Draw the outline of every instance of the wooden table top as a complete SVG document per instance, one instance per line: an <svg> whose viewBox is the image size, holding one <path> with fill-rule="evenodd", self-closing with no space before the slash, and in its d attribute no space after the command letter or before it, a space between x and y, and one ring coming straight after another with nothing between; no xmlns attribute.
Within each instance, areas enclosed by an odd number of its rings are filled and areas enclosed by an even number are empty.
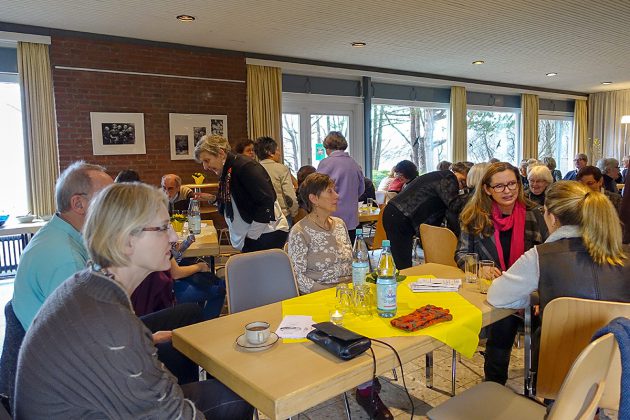
<svg viewBox="0 0 630 420"><path fill-rule="evenodd" d="M183 254L184 257L192 257L215 256L219 254L220 252L217 233L212 221L205 220L201 222L207 226L202 226L201 233L202 234L196 235L195 242L191 244L189 248Z"/></svg>
<svg viewBox="0 0 630 420"><path fill-rule="evenodd" d="M353 360L345 361L336 358L311 342L297 343L277 343L269 349L261 352L246 352L238 349L235 340L244 331L244 327L248 322L265 320L271 324L272 331L276 330L282 319L281 303L275 303L178 329L173 331L173 344L179 350L272 419L288 418L344 392L372 378L372 359L369 351ZM441 342L427 336L395 337L383 339L397 349L404 364L442 346ZM460 294L482 310L482 325L487 325L511 314L511 310L498 309L487 304L485 296L476 291L476 286L466 284ZM402 271L408 275L423 275L430 274L443 278L463 278L463 272L457 268L434 264L425 264ZM372 343L377 360L377 374L381 374L397 366L396 358L390 349L378 343Z"/></svg>
<svg viewBox="0 0 630 420"><path fill-rule="evenodd" d="M358 216L359 214L359 222L362 223L369 222L373 222L377 221L380 213L380 209L376 207L376 209L372 211L366 212L359 211Z"/></svg>

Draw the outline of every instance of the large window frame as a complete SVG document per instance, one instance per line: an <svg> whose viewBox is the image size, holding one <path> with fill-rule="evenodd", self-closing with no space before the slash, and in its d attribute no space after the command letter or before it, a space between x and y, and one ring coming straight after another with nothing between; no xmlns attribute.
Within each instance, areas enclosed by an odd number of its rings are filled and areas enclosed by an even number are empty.
<svg viewBox="0 0 630 420"><path fill-rule="evenodd" d="M406 107L444 109L447 114L446 120L448 123L448 114L450 111L450 104L446 103L419 101L410 101L390 99L373 98L371 103L372 107L379 105L386 105ZM447 126L446 139L446 144L447 152L443 159L447 160L452 160L453 152L453 146L449 131ZM437 162L433 162L433 159L428 159L427 164L427 170L424 172L429 172L436 169ZM372 121L372 126L374 126L375 121ZM377 168L372 168L374 172Z"/></svg>
<svg viewBox="0 0 630 420"><path fill-rule="evenodd" d="M503 113L515 113L515 129L516 135L514 149L515 151L514 162L508 162L517 166L523 158L522 136L521 127L521 118L522 110L519 108L501 107L477 105L467 105L467 111L479 111ZM473 156L468 156L467 152L467 160L472 161ZM470 139L467 137L467 151ZM467 132L468 130L468 120L467 118ZM479 162L473 161L475 163L483 163Z"/></svg>
<svg viewBox="0 0 630 420"><path fill-rule="evenodd" d="M363 104L363 99L358 97L351 97L294 93L283 93L282 114L298 114L300 118L300 166L313 165L311 134L311 115L339 115L348 116L350 122L348 135L349 145L347 152L363 167L364 163L364 155Z"/></svg>
<svg viewBox="0 0 630 420"><path fill-rule="evenodd" d="M540 111L538 116L539 124L541 120L569 121L572 124L570 134L570 142L567 146L568 153L567 154L567 162L563 166L561 163L562 159L560 150L556 149L553 157L556 161L557 165L557 169L561 170L563 175L568 171L573 170L573 164L572 160L573 156L573 147L575 139L574 136L574 129L575 124L574 113L569 112L549 111ZM538 149L538 158L542 160L542 151Z"/></svg>

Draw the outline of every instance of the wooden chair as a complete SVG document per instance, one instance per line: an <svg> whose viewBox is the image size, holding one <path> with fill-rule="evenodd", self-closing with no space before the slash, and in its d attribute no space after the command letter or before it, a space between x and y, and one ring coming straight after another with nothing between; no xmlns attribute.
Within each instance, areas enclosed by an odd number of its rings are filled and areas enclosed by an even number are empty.
<svg viewBox="0 0 630 420"><path fill-rule="evenodd" d="M536 396L551 399L557 399L562 383L582 348L586 346L595 332L606 325L616 317L630 317L630 303L603 301L564 297L555 299L545 307L543 315L543 322L537 378ZM616 356L613 361L607 381L606 391L600 404L602 408L618 409L619 402L621 373L620 358Z"/></svg>
<svg viewBox="0 0 630 420"><path fill-rule="evenodd" d="M379 205L380 211L376 223L375 233L371 243L368 248L372 251L379 249L381 249L382 245L382 241L388 239L382 223L384 205Z"/></svg>
<svg viewBox="0 0 630 420"><path fill-rule="evenodd" d="M448 420L461 419L478 420L506 418L511 420L528 419L540 419L557 420L568 419L589 420L593 419L606 384L606 379L614 353L616 342L613 334L606 334L588 345L583 349L573 364L547 417L546 408L537 402L517 394L505 387L493 382L484 382L473 387L428 412L427 416L432 420Z"/></svg>
<svg viewBox="0 0 630 420"><path fill-rule="evenodd" d="M458 240L454 233L450 230L446 228L433 226L426 224L420 224L420 235L424 252L425 263L435 263L457 267L454 258Z"/></svg>

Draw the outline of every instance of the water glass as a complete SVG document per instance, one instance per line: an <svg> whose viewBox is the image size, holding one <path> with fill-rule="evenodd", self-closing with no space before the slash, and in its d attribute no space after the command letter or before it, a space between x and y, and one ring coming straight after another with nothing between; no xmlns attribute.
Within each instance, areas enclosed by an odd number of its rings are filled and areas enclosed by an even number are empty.
<svg viewBox="0 0 630 420"><path fill-rule="evenodd" d="M347 284L343 283L339 283L336 288L336 296L335 309L345 314L352 311L353 305L353 290L349 288Z"/></svg>
<svg viewBox="0 0 630 420"><path fill-rule="evenodd" d="M464 255L465 271L465 281L468 283L476 283L477 279L478 259L478 254L474 253L468 253Z"/></svg>
<svg viewBox="0 0 630 420"><path fill-rule="evenodd" d="M360 285L354 287L354 314L360 318L368 318L372 316L372 295L371 290L369 285Z"/></svg>
<svg viewBox="0 0 630 420"><path fill-rule="evenodd" d="M478 277L479 292L483 294L486 294L494 278L493 270L494 268L494 261L490 260L482 260L479 262Z"/></svg>

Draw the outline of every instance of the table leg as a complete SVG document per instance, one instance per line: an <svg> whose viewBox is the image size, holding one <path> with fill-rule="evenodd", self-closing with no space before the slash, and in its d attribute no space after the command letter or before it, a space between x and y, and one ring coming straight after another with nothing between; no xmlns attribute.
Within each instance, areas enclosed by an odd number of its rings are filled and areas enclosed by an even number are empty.
<svg viewBox="0 0 630 420"><path fill-rule="evenodd" d="M426 377L426 384L427 388L433 388L433 352L431 351L425 355Z"/></svg>

